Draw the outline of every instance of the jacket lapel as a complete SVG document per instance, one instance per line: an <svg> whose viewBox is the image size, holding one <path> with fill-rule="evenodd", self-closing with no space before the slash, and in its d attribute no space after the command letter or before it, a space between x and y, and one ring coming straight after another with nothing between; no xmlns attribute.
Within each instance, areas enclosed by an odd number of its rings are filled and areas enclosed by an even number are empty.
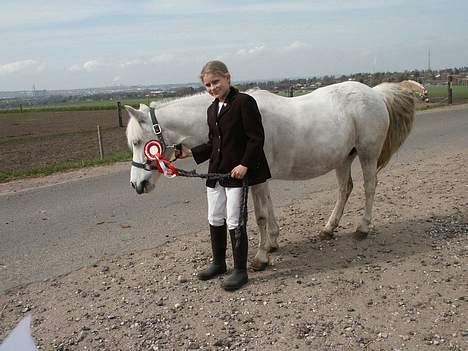
<svg viewBox="0 0 468 351"><path fill-rule="evenodd" d="M231 86L230 91L225 101L225 103L221 110L220 111L217 117L217 121L218 120L231 108L232 102L237 94L238 92L238 90L236 88L232 87Z"/></svg>

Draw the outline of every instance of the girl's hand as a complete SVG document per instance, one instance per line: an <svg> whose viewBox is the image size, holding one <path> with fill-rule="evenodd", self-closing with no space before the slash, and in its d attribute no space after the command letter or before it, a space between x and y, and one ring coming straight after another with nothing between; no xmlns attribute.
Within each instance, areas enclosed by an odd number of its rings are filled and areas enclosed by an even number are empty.
<svg viewBox="0 0 468 351"><path fill-rule="evenodd" d="M242 165L239 165L232 169L232 170L230 174L231 177L234 178L239 179L243 179L247 172L248 168Z"/></svg>
<svg viewBox="0 0 468 351"><path fill-rule="evenodd" d="M192 156L191 150L183 145L182 144L180 150L175 149L175 156L180 159L183 159Z"/></svg>

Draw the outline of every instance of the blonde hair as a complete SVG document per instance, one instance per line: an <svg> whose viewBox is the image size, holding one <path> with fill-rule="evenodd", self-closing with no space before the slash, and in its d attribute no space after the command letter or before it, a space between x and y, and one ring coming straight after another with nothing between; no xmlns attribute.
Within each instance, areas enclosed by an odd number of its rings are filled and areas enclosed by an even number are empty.
<svg viewBox="0 0 468 351"><path fill-rule="evenodd" d="M206 74L218 74L223 76L230 75L229 71L226 65L221 61L217 60L213 60L206 63L203 67L200 73L199 77L203 84L203 79Z"/></svg>

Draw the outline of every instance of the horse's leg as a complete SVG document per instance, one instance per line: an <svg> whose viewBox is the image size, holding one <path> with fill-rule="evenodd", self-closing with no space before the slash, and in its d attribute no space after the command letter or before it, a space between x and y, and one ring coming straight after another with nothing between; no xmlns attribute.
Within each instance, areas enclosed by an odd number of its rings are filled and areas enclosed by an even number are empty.
<svg viewBox="0 0 468 351"><path fill-rule="evenodd" d="M372 158L372 159L360 157L360 161L363 174L365 195L365 209L364 214L359 224L356 229L355 238L360 239L366 238L370 230L372 222L372 212L374 200L375 191L377 183L377 158Z"/></svg>
<svg viewBox="0 0 468 351"><path fill-rule="evenodd" d="M268 213L267 218L267 236L268 240L267 245L268 252L273 252L278 250L279 246L277 241L279 234L279 226L277 222L275 217L273 203L271 199L270 191L268 182L263 182L265 183L259 184L259 188L261 188L260 196L263 196L264 201L261 202L265 207Z"/></svg>
<svg viewBox="0 0 468 351"><path fill-rule="evenodd" d="M278 248L277 239L279 232L279 227L276 221L273 210L273 206L270 195L268 184L265 182L251 187L252 196L254 205L256 220L259 230L259 243L256 255L251 265L254 270L264 270L268 264L268 252Z"/></svg>
<svg viewBox="0 0 468 351"><path fill-rule="evenodd" d="M339 224L341 218L343 214L344 208L349 197L353 189L353 183L351 175L351 165L356 155L355 153L352 153L341 166L336 169L336 175L338 183L338 194L336 203L332 213L325 227L320 233L319 237L324 240L328 240L333 238L333 232Z"/></svg>

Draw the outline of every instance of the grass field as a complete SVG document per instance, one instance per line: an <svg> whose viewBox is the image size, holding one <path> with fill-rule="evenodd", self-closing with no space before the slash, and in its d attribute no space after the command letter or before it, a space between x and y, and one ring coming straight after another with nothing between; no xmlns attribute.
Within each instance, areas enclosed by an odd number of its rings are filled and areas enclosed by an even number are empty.
<svg viewBox="0 0 468 351"><path fill-rule="evenodd" d="M106 110L110 110L117 109L117 100L94 100L90 101L71 102L61 103L51 105L28 107L23 106L21 111L21 107L10 109L0 109L0 114L11 113L36 112L59 111L83 111ZM153 98L141 98L125 99L119 100L122 106L127 105L137 106L141 103L149 105L150 102L154 101L158 101L158 98L151 97Z"/></svg>
<svg viewBox="0 0 468 351"><path fill-rule="evenodd" d="M428 91L429 98L434 100L439 99L446 99L448 96L448 87L443 85L429 85L425 87ZM461 101L468 102L468 86L458 86L454 85L452 88L452 94L454 102Z"/></svg>
<svg viewBox="0 0 468 351"><path fill-rule="evenodd" d="M428 91L429 98L431 101L436 103L444 100L447 101L448 97L448 87L444 85L429 85L425 87ZM456 86L454 85L452 89L452 95L454 103L468 103L468 86ZM294 90L294 96L300 96L308 93L311 91ZM288 91L284 90L285 91L279 91L278 95L284 96L288 96Z"/></svg>

